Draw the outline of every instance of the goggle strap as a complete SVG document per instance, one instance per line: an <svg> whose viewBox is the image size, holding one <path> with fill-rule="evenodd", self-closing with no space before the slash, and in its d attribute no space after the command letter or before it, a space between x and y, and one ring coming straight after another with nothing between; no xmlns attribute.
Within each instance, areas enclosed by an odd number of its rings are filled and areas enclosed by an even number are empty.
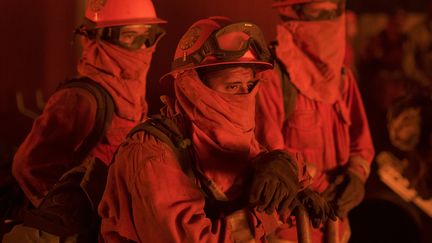
<svg viewBox="0 0 432 243"><path fill-rule="evenodd" d="M205 57L206 56L202 54L202 49L199 49L193 53L188 55L187 56L185 51L184 54L181 58L178 58L173 61L171 66L172 70L174 70L180 67L186 66L191 63L193 63L196 65L198 65Z"/></svg>

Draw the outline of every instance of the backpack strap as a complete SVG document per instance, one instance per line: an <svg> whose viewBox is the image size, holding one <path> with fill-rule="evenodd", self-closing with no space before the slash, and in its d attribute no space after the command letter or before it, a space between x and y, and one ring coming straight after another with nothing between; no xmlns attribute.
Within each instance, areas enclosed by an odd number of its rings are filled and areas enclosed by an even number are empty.
<svg viewBox="0 0 432 243"><path fill-rule="evenodd" d="M196 181L195 175L192 164L192 151L190 151L191 141L189 138L185 138L178 126L174 121L166 117L159 115L154 115L144 122L138 125L130 131L127 137L129 138L136 133L141 131L145 131L155 137L159 139L170 147L178 160L183 171L192 181Z"/></svg>
<svg viewBox="0 0 432 243"><path fill-rule="evenodd" d="M191 140L183 135L179 126L183 125L185 124L179 124L171 118L161 115L154 115L144 122L132 129L128 136L129 137L133 136L136 132L145 131L159 139L170 147L176 156L184 173L194 182L199 182L201 191L207 196L215 200L228 200L223 192L220 191L213 181L209 179L200 171L195 162L195 153L192 146Z"/></svg>
<svg viewBox="0 0 432 243"><path fill-rule="evenodd" d="M129 133L128 137L130 137L136 133L141 131L145 131L164 142L171 148L180 164L183 171L191 180L194 183L198 182L200 189L207 198L211 198L213 200L225 200L226 196L219 190L212 180L209 180L197 167L195 163L195 153L191 144L191 140L185 137L174 120L160 115L155 115L137 126Z"/></svg>
<svg viewBox="0 0 432 243"><path fill-rule="evenodd" d="M69 88L80 88L85 90L95 97L97 104L96 116L94 125L90 134L86 137L81 145L78 149L75 154L77 161L82 161L95 146L100 143L105 135L106 131L110 125L112 120L113 115L115 111L115 107L112 96L99 84L87 77L84 77L76 79L70 80L60 85L57 90Z"/></svg>
<svg viewBox="0 0 432 243"><path fill-rule="evenodd" d="M272 41L269 48L274 60L274 68L279 75L281 82L282 91L283 97L285 120L289 119L294 110L297 96L299 92L292 82L286 67L284 63L277 57L276 52L276 48L278 44L277 41Z"/></svg>
<svg viewBox="0 0 432 243"><path fill-rule="evenodd" d="M244 208L244 204L243 200L229 201L225 194L218 188L214 182L206 177L196 166L193 148L189 139L184 136L179 128L186 124L179 124L174 121L183 117L168 118L161 115L156 115L137 126L128 134L129 138L138 132L145 131L167 144L175 154L183 171L191 180L193 184L198 183L198 187L205 199L204 210L206 217L213 221L220 217L230 215L229 221L234 230L233 239L244 239L245 234L253 239L251 230L250 230L247 217L244 211L238 211L239 209ZM239 228L239 223L241 224Z"/></svg>

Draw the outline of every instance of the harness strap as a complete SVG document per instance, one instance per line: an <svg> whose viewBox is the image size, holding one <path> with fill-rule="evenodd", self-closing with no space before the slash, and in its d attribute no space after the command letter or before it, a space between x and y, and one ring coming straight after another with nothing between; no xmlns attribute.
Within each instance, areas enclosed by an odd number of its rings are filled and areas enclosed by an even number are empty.
<svg viewBox="0 0 432 243"><path fill-rule="evenodd" d="M99 84L87 77L82 78L74 79L60 85L57 90L69 88L79 88L83 89L87 91L95 97L97 104L96 116L94 125L92 130L88 136L84 140L82 144L75 153L76 161L83 161L88 154L96 145L100 143L105 135L106 131L111 123L113 115L115 111L115 107L112 96Z"/></svg>
<svg viewBox="0 0 432 243"><path fill-rule="evenodd" d="M269 48L274 60L274 67L279 76L281 80L282 94L283 95L284 113L285 114L284 119L285 120L289 119L295 108L296 99L298 94L298 90L291 81L289 74L285 65L277 56L276 51L276 46L279 44L275 41L271 43Z"/></svg>

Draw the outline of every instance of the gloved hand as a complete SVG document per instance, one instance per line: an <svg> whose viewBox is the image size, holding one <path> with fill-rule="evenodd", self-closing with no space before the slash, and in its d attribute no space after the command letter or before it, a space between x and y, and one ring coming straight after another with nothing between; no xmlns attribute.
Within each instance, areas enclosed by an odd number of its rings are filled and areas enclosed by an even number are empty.
<svg viewBox="0 0 432 243"><path fill-rule="evenodd" d="M289 155L286 151L278 150L268 152L264 153L257 156L252 162L254 167L250 192L249 199L250 204L257 207L257 210L261 212L264 211L268 214L272 214L276 209L281 215L289 211L289 207L296 195L299 189L298 172L297 164L294 158Z"/></svg>
<svg viewBox="0 0 432 243"><path fill-rule="evenodd" d="M304 206L308 213L311 221L314 228L319 228L320 225L324 223L329 219L335 221L336 217L335 213L333 209L325 199L316 192L309 189L306 189L300 192L299 192L297 197L301 204Z"/></svg>
<svg viewBox="0 0 432 243"><path fill-rule="evenodd" d="M363 181L353 172L349 170L345 170L345 171L335 177L333 181L329 186L322 194L322 195L332 206L335 211L336 215L340 218L346 217L349 211L353 208L360 204L364 197L365 193L365 186Z"/></svg>

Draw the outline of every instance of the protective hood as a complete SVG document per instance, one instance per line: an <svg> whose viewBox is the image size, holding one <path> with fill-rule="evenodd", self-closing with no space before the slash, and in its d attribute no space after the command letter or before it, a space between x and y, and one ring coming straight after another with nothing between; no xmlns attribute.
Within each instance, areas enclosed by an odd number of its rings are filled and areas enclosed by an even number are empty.
<svg viewBox="0 0 432 243"><path fill-rule="evenodd" d="M235 95L220 93L209 88L200 80L195 70L191 70L178 74L175 80L175 92L179 106L191 122L192 139L198 159L198 165L205 175L216 182L220 189L225 192L229 190L239 176L242 176L249 164L249 160L257 155L260 151L260 147L254 135L255 121L255 98L258 88L257 86L248 94Z"/></svg>
<svg viewBox="0 0 432 243"><path fill-rule="evenodd" d="M287 21L277 26L277 39L279 44L276 48L277 55L287 68L291 79L294 85L306 96L311 99L327 103L333 103L341 98L342 87L342 72L341 72L345 51L345 19L344 14L339 17L331 20L311 21Z"/></svg>
<svg viewBox="0 0 432 243"><path fill-rule="evenodd" d="M103 86L112 96L116 107L116 114L125 119L133 121L141 121L147 115L148 107L145 100L146 86L146 78L154 50L154 46L150 48L134 51L130 51L112 44L98 40L91 40L82 36L83 55L78 66L78 74L88 77Z"/></svg>

